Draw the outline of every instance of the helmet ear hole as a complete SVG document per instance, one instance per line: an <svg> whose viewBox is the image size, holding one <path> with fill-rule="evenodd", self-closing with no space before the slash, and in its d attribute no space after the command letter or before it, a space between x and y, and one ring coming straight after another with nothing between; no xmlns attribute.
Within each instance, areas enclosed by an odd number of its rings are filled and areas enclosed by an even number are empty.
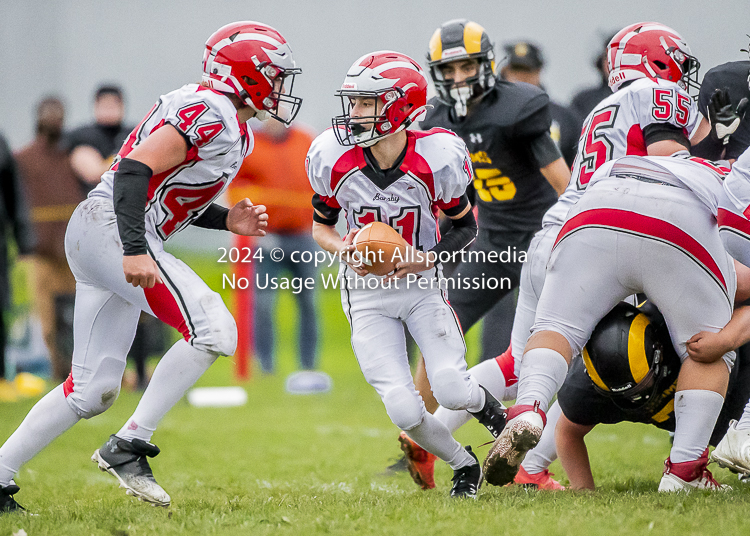
<svg viewBox="0 0 750 536"><path fill-rule="evenodd" d="M663 70L667 68L667 65L664 63L658 60L654 60L654 62L653 62L658 68Z"/></svg>
<svg viewBox="0 0 750 536"><path fill-rule="evenodd" d="M244 83L248 85L249 86L257 85L257 81L256 81L249 77L245 75L241 77Z"/></svg>

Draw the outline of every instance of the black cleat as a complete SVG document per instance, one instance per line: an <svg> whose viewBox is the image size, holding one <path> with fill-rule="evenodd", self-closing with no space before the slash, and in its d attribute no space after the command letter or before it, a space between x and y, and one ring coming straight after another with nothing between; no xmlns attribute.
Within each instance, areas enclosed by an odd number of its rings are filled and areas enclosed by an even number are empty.
<svg viewBox="0 0 750 536"><path fill-rule="evenodd" d="M477 463L454 470L454 475L452 479L453 485L450 494L451 498L471 498L476 499L477 494L482 476L481 467L476 456L472 451L471 447L467 446L465 449Z"/></svg>
<svg viewBox="0 0 750 536"><path fill-rule="evenodd" d="M113 435L106 443L92 455L92 461L98 464L100 469L111 474L117 478L121 487L127 489L127 494L154 505L166 507L170 505L170 497L155 480L148 462L147 457L155 457L161 451L155 445L139 439L125 440Z"/></svg>
<svg viewBox="0 0 750 536"><path fill-rule="evenodd" d="M494 438L498 437L505 427L506 423L506 409L487 389L480 385L480 389L484 390L486 399L483 408L477 413L468 412L473 416L483 425L487 428Z"/></svg>
<svg viewBox="0 0 750 536"><path fill-rule="evenodd" d="M14 496L21 489L14 483L12 483L7 486L0 486L0 514L14 512L25 512L25 509L15 501Z"/></svg>

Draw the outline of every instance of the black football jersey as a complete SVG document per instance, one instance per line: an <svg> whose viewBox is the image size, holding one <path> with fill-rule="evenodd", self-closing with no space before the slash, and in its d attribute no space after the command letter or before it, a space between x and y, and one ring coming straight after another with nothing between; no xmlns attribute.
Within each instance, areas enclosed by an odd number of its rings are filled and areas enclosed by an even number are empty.
<svg viewBox="0 0 750 536"><path fill-rule="evenodd" d="M716 89L729 88L731 101L736 106L742 98L750 98L750 60L730 62L714 67L707 72L702 81L698 104L700 112L708 118L707 106L712 94ZM743 120L735 133L731 135L726 151L725 159L737 159L750 144L750 113L744 120Z"/></svg>
<svg viewBox="0 0 750 536"><path fill-rule="evenodd" d="M579 139L581 135L582 126L576 114L566 107L552 101L550 103L550 110L552 122L550 131L550 135L557 145L565 160L568 166L572 168L577 152Z"/></svg>
<svg viewBox="0 0 750 536"><path fill-rule="evenodd" d="M549 132L551 124L548 95L540 89L528 84L515 84L498 79L493 90L478 102L472 105L466 117L456 118L452 107L433 99L429 103L435 107L430 109L421 125L424 130L435 127L446 128L458 134L464 141L469 149L474 170L475 203L479 208L479 226L490 231L528 232L539 230L545 212L557 199L557 194L541 173L529 147L529 141Z"/></svg>

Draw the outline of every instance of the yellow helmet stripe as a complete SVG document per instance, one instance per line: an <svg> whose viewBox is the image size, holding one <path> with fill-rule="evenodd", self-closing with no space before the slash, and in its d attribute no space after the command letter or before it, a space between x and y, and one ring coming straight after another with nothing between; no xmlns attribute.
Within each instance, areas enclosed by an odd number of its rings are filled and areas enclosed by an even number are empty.
<svg viewBox="0 0 750 536"><path fill-rule="evenodd" d="M604 390L609 390L609 389L599 376L592 363L586 347L584 347L582 356L588 373L593 382L599 387Z"/></svg>
<svg viewBox="0 0 750 536"><path fill-rule="evenodd" d="M442 59L442 40L441 31L439 27L433 34L431 38L429 43L429 47L430 61L438 61Z"/></svg>
<svg viewBox="0 0 750 536"><path fill-rule="evenodd" d="M465 49L468 54L475 54L481 52L481 45L482 35L484 32L484 28L475 22L468 22L464 28L463 40Z"/></svg>
<svg viewBox="0 0 750 536"><path fill-rule="evenodd" d="M645 351L644 341L646 328L649 324L649 319L642 313L636 316L631 324L628 337L628 356L630 369L632 376L636 383L640 382L647 374L650 369Z"/></svg>

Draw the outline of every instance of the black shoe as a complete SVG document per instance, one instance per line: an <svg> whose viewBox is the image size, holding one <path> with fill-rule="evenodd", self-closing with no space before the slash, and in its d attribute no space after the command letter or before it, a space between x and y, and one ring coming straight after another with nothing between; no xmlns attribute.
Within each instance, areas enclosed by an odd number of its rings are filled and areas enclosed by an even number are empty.
<svg viewBox="0 0 750 536"><path fill-rule="evenodd" d="M453 483L450 496L454 498L476 498L482 476L481 467L476 456L472 451L471 447L467 446L465 449L477 463L454 470L454 475L452 479Z"/></svg>
<svg viewBox="0 0 750 536"><path fill-rule="evenodd" d="M483 425L487 428L494 438L497 438L505 427L506 423L506 410L503 406L487 389L480 385L480 388L484 390L486 399L483 408L477 413L468 412L473 416Z"/></svg>
<svg viewBox="0 0 750 536"><path fill-rule="evenodd" d="M0 514L12 512L23 512L26 510L14 500L14 495L21 489L13 483L7 486L0 486Z"/></svg>
<svg viewBox="0 0 750 536"><path fill-rule="evenodd" d="M155 445L139 439L125 440L113 435L106 443L92 455L92 461L98 464L100 469L111 474L117 478L121 487L127 489L127 494L154 505L166 507L170 505L171 500L169 496L155 480L148 462L147 457L155 457L161 451Z"/></svg>
<svg viewBox="0 0 750 536"><path fill-rule="evenodd" d="M402 455L392 464L387 467L381 474L381 476L391 476L402 473L408 471L408 462L405 455Z"/></svg>

